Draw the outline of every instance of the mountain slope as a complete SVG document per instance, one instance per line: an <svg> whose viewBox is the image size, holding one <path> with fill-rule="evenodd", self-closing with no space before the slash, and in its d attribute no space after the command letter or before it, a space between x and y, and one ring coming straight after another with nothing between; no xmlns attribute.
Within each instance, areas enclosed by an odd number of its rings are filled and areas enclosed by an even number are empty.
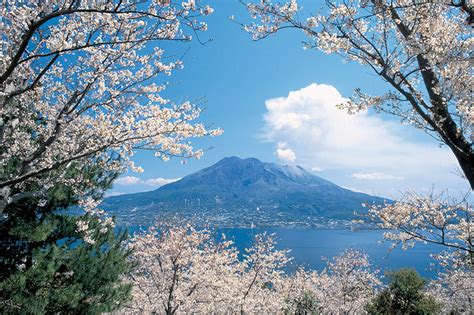
<svg viewBox="0 0 474 315"><path fill-rule="evenodd" d="M264 163L254 158L241 159L236 157L228 157L209 167L189 175L176 182L165 185L154 191L106 198L102 206L118 217L119 223L136 224L151 224L156 217L166 220L172 217L192 219L200 223L207 222L230 226L246 226L252 224L264 226L299 226L316 225L332 220L352 220L354 210L362 211L361 203L382 203L383 199L345 189L310 173L298 166L285 166L272 163Z"/></svg>

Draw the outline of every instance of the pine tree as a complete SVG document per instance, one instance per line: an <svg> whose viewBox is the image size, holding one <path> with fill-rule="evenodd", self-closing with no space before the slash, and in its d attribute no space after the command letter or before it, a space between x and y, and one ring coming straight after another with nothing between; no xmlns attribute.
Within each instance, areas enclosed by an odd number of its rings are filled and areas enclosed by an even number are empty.
<svg viewBox="0 0 474 315"><path fill-rule="evenodd" d="M390 281L389 287L380 292L366 308L368 314L378 315L379 314L389 315L402 314L434 314L440 309L439 305L433 299L425 294L423 290L427 282L413 269L405 268L388 274Z"/></svg>
<svg viewBox="0 0 474 315"><path fill-rule="evenodd" d="M127 258L131 254L123 245L127 238L127 232L118 233L112 228L104 229L97 219L85 214L78 214L74 207L77 203L77 196L65 185L57 185L48 191L46 201L35 198L24 199L19 203L10 204L1 215L0 222L0 314L22 314L81 313L94 314L113 310L122 306L130 297L130 286L122 280L132 266ZM89 195L96 198L100 198L104 190L110 187L112 180L119 174L102 171L98 166L86 166L72 165L66 172L72 179L80 174ZM84 242L83 236L77 229L78 220L88 223L91 230L92 243Z"/></svg>

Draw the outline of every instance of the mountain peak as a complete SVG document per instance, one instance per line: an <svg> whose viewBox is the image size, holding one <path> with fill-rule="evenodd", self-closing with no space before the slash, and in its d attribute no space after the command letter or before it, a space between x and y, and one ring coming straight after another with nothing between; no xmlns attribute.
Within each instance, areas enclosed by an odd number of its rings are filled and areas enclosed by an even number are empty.
<svg viewBox="0 0 474 315"><path fill-rule="evenodd" d="M316 222L318 217L352 219L354 210L362 210L361 203L382 203L383 199L351 191L340 187L307 171L303 167L295 165L282 165L275 163L267 163L251 157L243 159L233 156L224 158L213 165L185 177L178 181L163 186L154 191L132 195L125 195L108 198L104 205L111 209L139 209L145 219L155 212L162 214L199 215L204 219L214 220L223 220L229 224L247 224L249 220L271 225L280 220L277 225L294 222L303 222L308 219Z"/></svg>
<svg viewBox="0 0 474 315"><path fill-rule="evenodd" d="M221 164L238 163L264 163L262 162L256 158L252 157L245 158L241 158L236 156L229 156L231 157L226 157L217 162L215 165Z"/></svg>
<svg viewBox="0 0 474 315"><path fill-rule="evenodd" d="M286 191L290 189L297 189L298 185L302 189L307 189L307 186L326 186L339 187L334 184L313 174L310 173L300 166L293 166L262 162L256 158L251 157L243 159L238 157L233 156L224 158L213 165L191 174L176 182L161 187L156 190L157 192L167 190L180 188L181 190L191 186L206 190L214 190L217 188L222 191L231 191L237 193L250 190L277 190Z"/></svg>

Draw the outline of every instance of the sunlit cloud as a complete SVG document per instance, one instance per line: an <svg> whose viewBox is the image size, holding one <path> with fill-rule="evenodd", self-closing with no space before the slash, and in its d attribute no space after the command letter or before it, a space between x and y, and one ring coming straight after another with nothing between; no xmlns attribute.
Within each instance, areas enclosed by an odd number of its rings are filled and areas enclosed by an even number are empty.
<svg viewBox="0 0 474 315"><path fill-rule="evenodd" d="M287 148L287 143L281 142L279 142L276 150L275 153L280 161L285 162L293 162L296 160L296 156L294 152L291 149Z"/></svg>
<svg viewBox="0 0 474 315"><path fill-rule="evenodd" d="M275 143L275 154L280 160L294 162L313 171L337 174L348 187L352 181L365 182L363 189L372 189L369 183L377 181L379 189L384 182L388 191L398 191L404 187L429 187L437 183L443 184L445 189L449 185L458 185L462 181L453 174L453 169L457 168L457 163L451 152L445 147L441 148L431 142L416 140L409 132L411 127L402 125L397 121L385 119L379 115L366 111L351 115L335 106L346 101L334 86L322 84L312 84L299 90L289 92L288 96L269 99L265 102L264 126L261 137L266 141Z"/></svg>

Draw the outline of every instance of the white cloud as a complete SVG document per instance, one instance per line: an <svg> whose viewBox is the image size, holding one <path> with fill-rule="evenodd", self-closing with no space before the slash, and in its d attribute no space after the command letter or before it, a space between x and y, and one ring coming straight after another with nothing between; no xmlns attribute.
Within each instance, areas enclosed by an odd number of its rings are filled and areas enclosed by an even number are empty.
<svg viewBox="0 0 474 315"><path fill-rule="evenodd" d="M279 142L278 145L276 152L275 152L279 160L286 162L294 162L296 159L296 155L291 149L287 148L287 143L283 142Z"/></svg>
<svg viewBox="0 0 474 315"><path fill-rule="evenodd" d="M436 183L446 188L460 185L461 181L451 173L458 163L446 147L440 148L432 142L413 139L412 130L396 121L383 119L380 115L363 112L351 116L335 106L346 101L333 86L321 84L312 84L297 91L292 91L285 97L270 99L265 102L267 111L264 117L263 139L276 143L277 154L279 158L297 157L297 163L311 169L332 172L341 178L346 178L342 184L349 186L348 174L355 174L352 178L367 179L401 179L389 191L402 189L413 184L430 186ZM282 143L286 144L284 148L280 147ZM385 174L397 174L393 177Z"/></svg>
<svg viewBox="0 0 474 315"><path fill-rule="evenodd" d="M157 187L161 186L177 181L181 179L181 178L170 179L162 178L153 178L145 181L146 184L151 186L155 186Z"/></svg>
<svg viewBox="0 0 474 315"><path fill-rule="evenodd" d="M127 193L116 191L109 191L105 193L105 197L119 196L120 195L126 194Z"/></svg>
<svg viewBox="0 0 474 315"><path fill-rule="evenodd" d="M365 173L357 172L359 173L354 173L350 176L357 179L366 180L402 180L403 178L404 177L389 175L390 174L385 174L381 172L377 172Z"/></svg>
<svg viewBox="0 0 474 315"><path fill-rule="evenodd" d="M155 187L159 187L179 180L182 178L169 179L163 178L153 178L145 180L143 180L135 176L125 176L117 179L114 183L118 185L124 186L141 185L146 185Z"/></svg>
<svg viewBox="0 0 474 315"><path fill-rule="evenodd" d="M138 177L132 176L125 176L117 179L116 179L114 183L118 185L128 186L131 185L136 185L141 183L141 181Z"/></svg>

